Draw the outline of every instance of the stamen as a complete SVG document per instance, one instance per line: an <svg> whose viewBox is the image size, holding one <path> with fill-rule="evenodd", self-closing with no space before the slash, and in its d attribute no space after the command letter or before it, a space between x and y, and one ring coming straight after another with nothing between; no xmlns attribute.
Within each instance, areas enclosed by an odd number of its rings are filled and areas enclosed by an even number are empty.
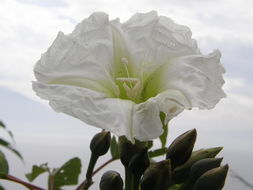
<svg viewBox="0 0 253 190"><path fill-rule="evenodd" d="M137 102L137 99L139 96L142 90L142 83L140 78L135 78L130 76L129 70L128 66L129 68L131 61L130 64L128 60L126 57L122 57L121 60L120 60L123 67L124 73L125 76L121 77L116 77L115 80L120 81L120 86L121 84L125 92L124 94L129 98L132 100L136 100Z"/></svg>
<svg viewBox="0 0 253 190"><path fill-rule="evenodd" d="M119 81L126 82L135 83L139 81L141 79L135 78L128 78L122 77L118 77L115 79Z"/></svg>
<svg viewBox="0 0 253 190"><path fill-rule="evenodd" d="M121 58L121 63L123 64L126 71L127 77L127 78L131 78L130 77L129 71L127 66L128 62L128 59L124 57ZM133 87L131 83L130 81L130 88L134 88Z"/></svg>
<svg viewBox="0 0 253 190"><path fill-rule="evenodd" d="M122 56L121 61L123 64L128 64L128 59L124 57L123 58Z"/></svg>
<svg viewBox="0 0 253 190"><path fill-rule="evenodd" d="M124 81L123 86L124 88L128 97L133 100L135 100L138 96L141 91L140 89L142 89L141 86L141 82L139 79L138 82L134 84L134 87L133 88L129 88L129 87Z"/></svg>

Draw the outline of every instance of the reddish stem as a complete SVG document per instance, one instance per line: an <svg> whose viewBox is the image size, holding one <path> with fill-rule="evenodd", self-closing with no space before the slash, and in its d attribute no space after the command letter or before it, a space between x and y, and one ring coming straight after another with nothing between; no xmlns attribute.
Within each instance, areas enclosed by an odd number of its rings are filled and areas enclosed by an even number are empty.
<svg viewBox="0 0 253 190"><path fill-rule="evenodd" d="M4 178L3 179L11 181L22 185L26 187L31 190L46 190L42 188L29 183L22 180L16 177L10 175L6 175L8 176L4 176L6 177Z"/></svg>
<svg viewBox="0 0 253 190"><path fill-rule="evenodd" d="M95 170L93 171L92 176L93 176L103 168L107 165L114 161L116 159L111 158L111 159L107 161Z"/></svg>

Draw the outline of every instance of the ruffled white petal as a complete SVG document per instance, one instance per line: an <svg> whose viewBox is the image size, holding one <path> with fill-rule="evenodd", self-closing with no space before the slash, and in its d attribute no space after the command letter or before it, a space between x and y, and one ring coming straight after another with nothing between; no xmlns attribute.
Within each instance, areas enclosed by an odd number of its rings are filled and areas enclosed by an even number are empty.
<svg viewBox="0 0 253 190"><path fill-rule="evenodd" d="M133 136L137 139L142 141L146 141L151 140L161 135L163 131L162 124L160 118L160 112L159 107L156 101L152 99L151 99L143 103L139 104L138 104L134 107L133 120Z"/></svg>
<svg viewBox="0 0 253 190"><path fill-rule="evenodd" d="M157 103L157 99L150 100L141 104L136 104L132 101L113 98L108 98L102 94L88 89L71 86L57 85L50 85L33 81L33 89L38 96L49 101L50 106L57 112L65 113L81 120L90 125L103 129L105 129L119 136L125 136L132 142L136 139L146 141L151 140L162 134L163 130L159 115L160 109Z"/></svg>
<svg viewBox="0 0 253 190"><path fill-rule="evenodd" d="M221 54L217 49L215 51L207 55L198 55L179 58L172 65L176 68L181 69L178 75L182 77L182 81L178 83L173 84L174 81L169 83L170 86L174 86L182 92L191 101L192 107L198 107L201 109L212 109L220 100L226 96L222 88L224 81L222 75L225 71L223 67L220 63ZM184 70L186 70L184 75L183 72Z"/></svg>
<svg viewBox="0 0 253 190"><path fill-rule="evenodd" d="M163 132L163 126L161 122L160 116L160 112L162 112L166 115L164 123L165 125L171 119L176 116L180 113L185 109L189 109L190 105L188 101L184 95L179 91L171 89L163 92L159 94L155 97L149 99L145 102L140 104L135 104L133 111L134 111L133 116L133 137L137 139L142 141L146 141L154 139L161 135Z"/></svg>
<svg viewBox="0 0 253 190"><path fill-rule="evenodd" d="M169 89L157 95L156 97L150 99L154 99L159 107L160 112L166 113L165 114L165 123L166 123L174 117L178 115L180 113L185 109L190 109L191 107L190 103L187 99L180 91L173 89Z"/></svg>
<svg viewBox="0 0 253 190"><path fill-rule="evenodd" d="M113 57L114 59L112 65L112 74L114 78L119 77L127 77L127 75L129 75L133 73L134 69L134 65L135 61L132 59L134 58L131 54L131 49L133 49L133 47L131 47L131 43L127 37L122 30L121 24L118 19L115 20L111 22L112 41L113 49L112 48L113 53ZM125 68L125 64L128 64L128 72L130 73L127 73Z"/></svg>
<svg viewBox="0 0 253 190"><path fill-rule="evenodd" d="M109 25L109 19L107 14L102 12L95 12L89 17L77 25L75 29L69 36L77 41L84 46L89 46L97 42L98 41L107 41L107 40L111 41L111 33Z"/></svg>
<svg viewBox="0 0 253 190"><path fill-rule="evenodd" d="M57 112L62 112L77 118L83 121L88 124L99 128L108 130L119 136L125 135L128 139L133 139L132 126L133 110L134 104L132 101L110 98L108 98L103 94L84 88L75 87L71 86L57 85L50 85L37 82L33 82L33 89L37 95L44 99L49 100L50 106Z"/></svg>
<svg viewBox="0 0 253 190"><path fill-rule="evenodd" d="M145 92L147 96L153 96L169 89L175 89L181 92L187 99L190 103L190 107L198 107L201 109L210 109L214 107L218 102L222 98L226 96L221 87L224 83L222 76L224 69L220 63L220 52L217 50L207 55L195 55L180 57L170 61L170 62L158 69L151 77L152 80L149 81L146 88L146 92Z"/></svg>
<svg viewBox="0 0 253 190"><path fill-rule="evenodd" d="M185 26L176 24L172 20L167 17L158 16L156 12L153 11L148 13L137 13L126 22L123 26L125 32L129 35L135 46L135 53L139 59L140 64L143 64L145 73L151 73L163 64L165 64L168 60L179 56L183 56L193 54L199 54L199 50L195 40L191 38L191 32L189 28Z"/></svg>
<svg viewBox="0 0 253 190"><path fill-rule="evenodd" d="M80 25L76 28L75 32L68 36L66 36L60 32L52 45L45 54L42 55L40 60L37 63L34 69L35 75L38 81L54 84L61 84L78 86L94 90L105 93L110 97L115 97L116 89L114 81L112 80L110 71L113 60L111 38L111 33L109 32L105 36L106 30L110 31L108 20L108 18L103 14L93 14L89 19L85 20L82 24L86 23L87 26L83 32ZM85 37L89 36L90 31L94 34L92 41L86 41L79 36ZM99 22L99 17L103 21Z"/></svg>

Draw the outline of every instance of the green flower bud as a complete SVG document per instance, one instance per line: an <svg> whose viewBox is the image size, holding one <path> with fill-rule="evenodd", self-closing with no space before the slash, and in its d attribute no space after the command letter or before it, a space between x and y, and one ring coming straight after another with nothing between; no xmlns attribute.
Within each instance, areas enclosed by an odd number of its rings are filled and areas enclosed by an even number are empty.
<svg viewBox="0 0 253 190"><path fill-rule="evenodd" d="M105 154L106 154L110 147L110 143L111 139L110 132L103 131L95 135L91 141L90 145L90 149L92 153L93 154L97 156L101 156Z"/></svg>
<svg viewBox="0 0 253 190"><path fill-rule="evenodd" d="M114 171L108 171L106 172L105 172L101 178L100 185L99 183L100 189L101 190L122 190L123 188L123 181L119 173L118 173Z"/></svg>
<svg viewBox="0 0 253 190"><path fill-rule="evenodd" d="M191 168L190 173L190 181L194 182L203 174L209 170L219 167L221 163L223 158L208 158L195 162Z"/></svg>
<svg viewBox="0 0 253 190"><path fill-rule="evenodd" d="M181 183L185 182L185 181L189 176L190 170L193 164L200 160L207 158L214 158L222 149L222 147L215 147L213 148L205 149L201 149L197 151L194 151L189 159L182 165L174 169L173 172L172 177L173 175L173 183Z"/></svg>
<svg viewBox="0 0 253 190"><path fill-rule="evenodd" d="M213 158L224 148L222 147L215 147L206 149L203 150L207 151L206 155L207 157L205 158Z"/></svg>
<svg viewBox="0 0 253 190"><path fill-rule="evenodd" d="M140 182L141 188L143 190L166 190L166 188L170 185L171 175L171 165L170 160L165 160L160 162L159 162L152 165L146 169Z"/></svg>
<svg viewBox="0 0 253 190"><path fill-rule="evenodd" d="M128 168L132 171L133 174L137 176L141 176L148 167L149 167L150 163L148 153L147 151L149 150L146 148L145 148L141 150L134 155L130 160Z"/></svg>
<svg viewBox="0 0 253 190"><path fill-rule="evenodd" d="M221 167L215 168L214 168L206 172L201 176L200 177L196 182L193 189L196 190L221 190L223 187L225 183L225 181L228 171L228 165L226 165Z"/></svg>
<svg viewBox="0 0 253 190"><path fill-rule="evenodd" d="M174 168L183 164L189 159L192 153L193 148L195 143L197 134L196 129L192 129L194 130L190 130L184 133L175 139L169 147L167 151L166 158L171 160L172 168Z"/></svg>
<svg viewBox="0 0 253 190"><path fill-rule="evenodd" d="M193 164L190 170L189 178L187 180L181 187L180 190L187 190L192 189L192 188L199 177L205 173L206 172L214 168L216 168L220 166L222 159L223 158L206 158L208 159L204 159L200 160Z"/></svg>

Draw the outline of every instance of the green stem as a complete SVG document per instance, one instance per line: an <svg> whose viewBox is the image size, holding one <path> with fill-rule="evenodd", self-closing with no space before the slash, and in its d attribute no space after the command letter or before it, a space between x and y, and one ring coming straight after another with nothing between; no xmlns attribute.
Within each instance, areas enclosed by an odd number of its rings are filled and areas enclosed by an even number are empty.
<svg viewBox="0 0 253 190"><path fill-rule="evenodd" d="M125 169L125 190L138 190L139 186L139 183L140 177L136 176L132 173L130 169L126 168Z"/></svg>
<svg viewBox="0 0 253 190"><path fill-rule="evenodd" d="M94 168L97 161L99 157L99 156L96 155L92 153L90 159L88 167L86 174L86 180L85 180L78 186L76 190L88 190L88 189L93 183L92 179L93 173Z"/></svg>
<svg viewBox="0 0 253 190"><path fill-rule="evenodd" d="M99 157L100 156L94 155L92 152L90 159L89 164L86 175L86 179L88 180L92 180L92 174L96 163Z"/></svg>
<svg viewBox="0 0 253 190"><path fill-rule="evenodd" d="M126 166L125 169L125 190L131 190L131 185L132 181L131 177L132 178L131 172Z"/></svg>
<svg viewBox="0 0 253 190"><path fill-rule="evenodd" d="M133 181L133 190L138 190L139 189L139 185L141 177L142 176L134 176Z"/></svg>

